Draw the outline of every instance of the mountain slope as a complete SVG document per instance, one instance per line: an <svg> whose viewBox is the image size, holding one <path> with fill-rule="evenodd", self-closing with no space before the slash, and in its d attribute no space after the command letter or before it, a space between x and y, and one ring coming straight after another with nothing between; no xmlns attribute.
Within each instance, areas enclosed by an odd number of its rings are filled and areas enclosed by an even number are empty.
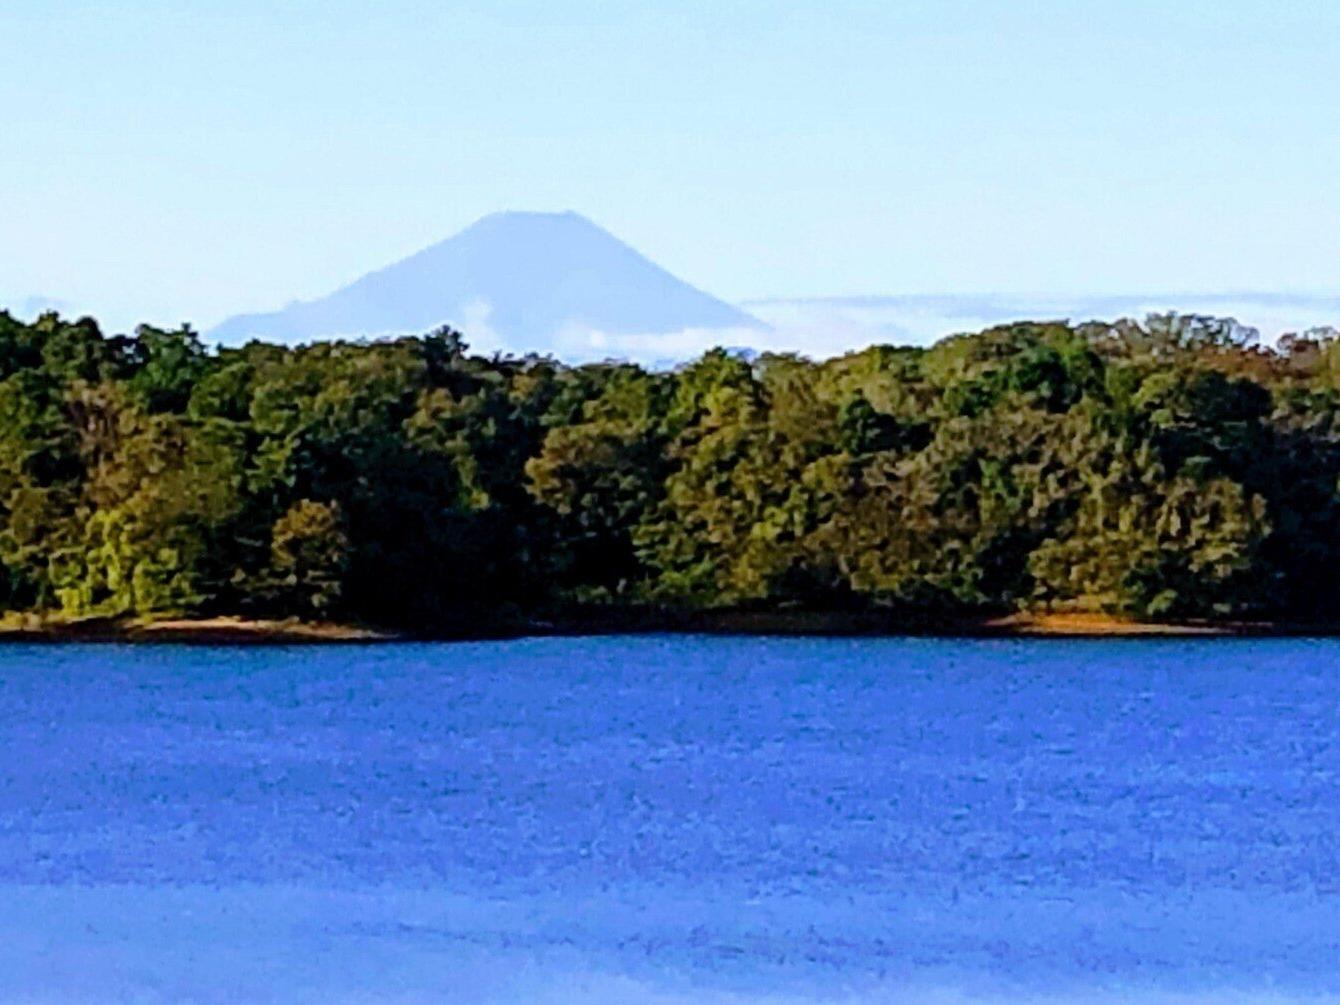
<svg viewBox="0 0 1340 1005"><path fill-rule="evenodd" d="M463 329L468 341L478 338L481 328L511 351L553 351L572 331L633 335L676 332L686 329L763 329L767 326L741 311L681 281L599 227L575 213L506 213L487 216L458 234L317 300L293 304L277 312L240 315L226 320L209 334L219 342L234 343L253 337L292 343L330 337L424 331L446 322Z"/></svg>

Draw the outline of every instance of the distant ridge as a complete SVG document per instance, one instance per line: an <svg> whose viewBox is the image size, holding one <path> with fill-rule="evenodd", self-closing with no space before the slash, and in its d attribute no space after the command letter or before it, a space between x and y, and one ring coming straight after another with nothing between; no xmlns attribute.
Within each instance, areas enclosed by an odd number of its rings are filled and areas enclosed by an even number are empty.
<svg viewBox="0 0 1340 1005"><path fill-rule="evenodd" d="M452 237L315 300L295 303L275 312L234 315L211 331L212 339L232 345L253 338L292 343L327 338L425 331L446 322L462 329L470 342L482 334L503 344L492 347L516 352L556 350L576 331L617 335L647 335L704 329L767 330L767 326L750 315L683 282L601 228L577 213L504 212L487 216Z"/></svg>

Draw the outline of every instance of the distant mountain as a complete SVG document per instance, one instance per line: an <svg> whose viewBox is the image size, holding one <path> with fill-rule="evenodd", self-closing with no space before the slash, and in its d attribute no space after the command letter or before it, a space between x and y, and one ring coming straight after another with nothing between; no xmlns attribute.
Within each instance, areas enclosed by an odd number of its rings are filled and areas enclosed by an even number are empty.
<svg viewBox="0 0 1340 1005"><path fill-rule="evenodd" d="M676 278L595 224L575 213L506 212L487 216L458 234L316 300L295 303L275 312L239 315L226 320L209 334L214 341L235 344L253 337L290 343L331 337L423 332L446 322L461 329L470 343L482 349L571 352L575 344L579 355L598 355L602 345L617 348L622 337L659 335L694 330L766 330L764 323Z"/></svg>

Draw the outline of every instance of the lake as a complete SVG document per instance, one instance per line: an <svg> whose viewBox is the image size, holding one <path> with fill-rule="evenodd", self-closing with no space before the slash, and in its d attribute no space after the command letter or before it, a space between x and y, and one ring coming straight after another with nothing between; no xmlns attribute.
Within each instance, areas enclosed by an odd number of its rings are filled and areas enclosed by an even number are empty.
<svg viewBox="0 0 1340 1005"><path fill-rule="evenodd" d="M1325 640L1087 641L796 639L656 636L355 647L8 646L0 650L0 1001L371 1001L732 1003L1038 1001L1315 1001L1340 998L1340 643Z"/></svg>

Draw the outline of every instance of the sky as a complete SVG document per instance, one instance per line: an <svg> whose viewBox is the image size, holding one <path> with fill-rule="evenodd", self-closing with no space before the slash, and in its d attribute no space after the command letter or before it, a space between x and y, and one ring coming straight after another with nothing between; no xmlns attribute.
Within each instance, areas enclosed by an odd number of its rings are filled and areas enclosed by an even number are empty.
<svg viewBox="0 0 1340 1005"><path fill-rule="evenodd" d="M1335 2L970 0L799 3L698 0L652 3L546 0L341 2L0 0L0 304L48 297L124 326L140 320L208 326L227 315L311 297L451 234L486 213L505 209L578 210L681 277L726 299L917 293L1121 293L1170 290L1334 292L1340 288L1340 7Z"/></svg>

